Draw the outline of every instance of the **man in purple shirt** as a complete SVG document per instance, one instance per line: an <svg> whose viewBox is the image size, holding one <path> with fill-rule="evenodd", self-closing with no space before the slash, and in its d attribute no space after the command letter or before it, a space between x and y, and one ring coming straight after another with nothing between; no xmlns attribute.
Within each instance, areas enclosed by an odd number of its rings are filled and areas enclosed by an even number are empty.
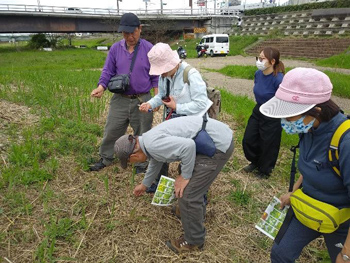
<svg viewBox="0 0 350 263"><path fill-rule="evenodd" d="M154 88L155 94L158 94L158 76L149 75L150 65L147 54L153 45L149 42L140 38L142 26L137 16L132 13L125 13L121 18L118 31L123 33L123 40L115 43L111 48L108 55L98 83L98 87L91 92L92 97L100 98L106 89L111 78L116 75L129 73L132 59L133 59L135 48L138 44L138 48L133 69L130 76L130 86L126 92L122 94L114 94L110 102L110 106L106 124L102 143L99 150L100 160L90 167L90 171L98 171L111 164L114 158L114 142L125 133L129 124L133 129L135 135L139 135L151 129L154 114L139 112L138 105L151 99L150 89ZM144 164L139 164L139 171L145 170Z"/></svg>

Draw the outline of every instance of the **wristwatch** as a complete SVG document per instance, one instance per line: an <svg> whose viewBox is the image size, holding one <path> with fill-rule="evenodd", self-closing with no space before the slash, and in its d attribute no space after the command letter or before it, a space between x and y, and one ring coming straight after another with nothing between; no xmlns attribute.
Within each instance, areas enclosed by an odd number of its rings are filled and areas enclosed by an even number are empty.
<svg viewBox="0 0 350 263"><path fill-rule="evenodd" d="M340 253L341 255L343 260L347 262L350 262L350 256L347 255L342 253L341 251Z"/></svg>

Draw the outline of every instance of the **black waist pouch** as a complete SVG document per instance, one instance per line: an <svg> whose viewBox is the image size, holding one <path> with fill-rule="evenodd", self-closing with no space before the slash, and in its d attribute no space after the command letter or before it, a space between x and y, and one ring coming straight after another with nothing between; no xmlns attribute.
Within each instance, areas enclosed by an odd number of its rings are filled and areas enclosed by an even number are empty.
<svg viewBox="0 0 350 263"><path fill-rule="evenodd" d="M117 75L111 78L109 83L108 84L108 90L113 93L124 93L128 90L130 83L129 75L127 74L119 74L121 75Z"/></svg>

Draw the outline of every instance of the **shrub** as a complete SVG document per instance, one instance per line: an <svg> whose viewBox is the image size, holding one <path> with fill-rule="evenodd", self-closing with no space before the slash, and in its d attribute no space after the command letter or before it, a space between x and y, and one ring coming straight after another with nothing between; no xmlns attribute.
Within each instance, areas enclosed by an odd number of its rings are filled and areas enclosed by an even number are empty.
<svg viewBox="0 0 350 263"><path fill-rule="evenodd" d="M50 47L50 41L46 38L45 34L41 33L40 33L32 36L30 41L28 45L30 45L28 46L34 49L37 49L46 47Z"/></svg>

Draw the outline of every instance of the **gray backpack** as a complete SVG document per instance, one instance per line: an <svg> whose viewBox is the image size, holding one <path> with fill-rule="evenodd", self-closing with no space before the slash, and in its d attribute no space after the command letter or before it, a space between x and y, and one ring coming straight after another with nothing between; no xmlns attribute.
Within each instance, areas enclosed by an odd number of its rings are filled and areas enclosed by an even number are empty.
<svg viewBox="0 0 350 263"><path fill-rule="evenodd" d="M221 110L221 95L220 91L214 88L208 86L206 81L204 81L206 84L207 88L207 95L209 99L213 102L212 106L208 109L208 113L209 117L214 119L218 119L219 114ZM189 85L190 85L188 77L188 73L193 67L189 65L184 69L183 77L183 81Z"/></svg>

